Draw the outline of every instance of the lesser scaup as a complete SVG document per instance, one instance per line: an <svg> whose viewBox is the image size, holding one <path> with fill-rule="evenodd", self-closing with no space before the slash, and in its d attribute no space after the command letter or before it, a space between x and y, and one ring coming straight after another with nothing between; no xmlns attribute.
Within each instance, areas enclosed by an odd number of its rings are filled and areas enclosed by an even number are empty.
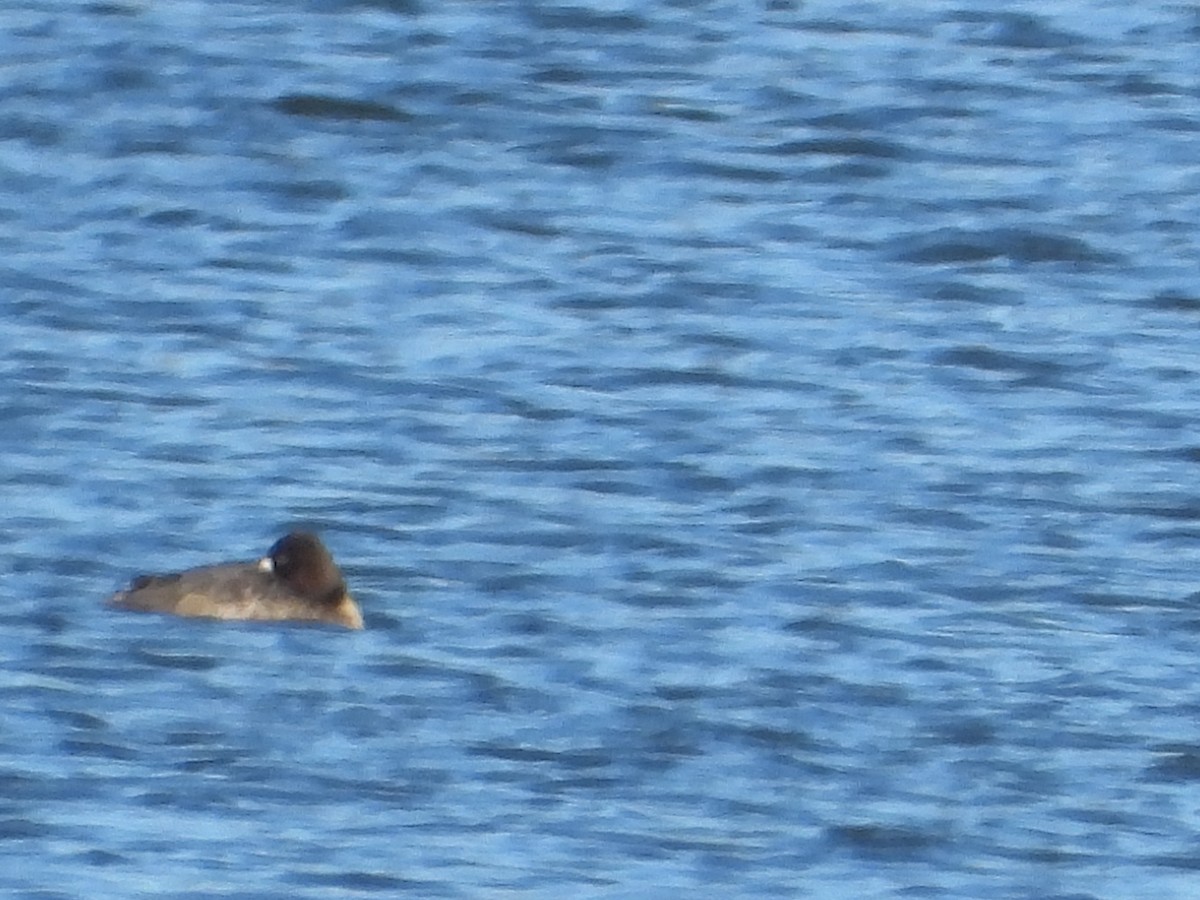
<svg viewBox="0 0 1200 900"><path fill-rule="evenodd" d="M129 588L112 596L107 605L127 610L224 619L281 621L285 620L325 622L353 629L364 628L360 609L348 591L332 556L315 534L293 531L275 543L266 557L257 562L231 563L195 568L177 574L136 576Z"/></svg>

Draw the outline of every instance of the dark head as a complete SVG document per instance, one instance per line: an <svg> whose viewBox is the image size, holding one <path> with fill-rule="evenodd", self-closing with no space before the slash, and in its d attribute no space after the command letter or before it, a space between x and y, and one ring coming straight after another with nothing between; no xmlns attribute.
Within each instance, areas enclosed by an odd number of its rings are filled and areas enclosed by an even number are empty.
<svg viewBox="0 0 1200 900"><path fill-rule="evenodd" d="M302 532L292 532L277 541L262 562L262 567L271 571L293 591L311 602L333 608L349 597L343 578L330 553L316 535Z"/></svg>

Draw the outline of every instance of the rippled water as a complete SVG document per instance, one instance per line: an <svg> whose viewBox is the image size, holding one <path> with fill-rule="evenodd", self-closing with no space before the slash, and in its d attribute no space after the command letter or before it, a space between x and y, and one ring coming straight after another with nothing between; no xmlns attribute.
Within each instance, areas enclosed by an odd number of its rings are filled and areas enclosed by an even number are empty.
<svg viewBox="0 0 1200 900"><path fill-rule="evenodd" d="M1200 820L1196 463L1200 89L1200 15L1186 4L710 3L135 2L15 1L0 8L0 464L6 486L0 528L0 887L13 897L792 897L1194 897ZM363 634L115 614L100 602L135 573L257 555L296 522L322 530L368 617Z"/></svg>

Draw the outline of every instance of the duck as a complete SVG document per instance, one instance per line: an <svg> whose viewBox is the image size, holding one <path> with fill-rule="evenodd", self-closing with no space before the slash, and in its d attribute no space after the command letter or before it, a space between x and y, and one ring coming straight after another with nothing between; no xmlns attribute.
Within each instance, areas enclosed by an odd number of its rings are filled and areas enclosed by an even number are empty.
<svg viewBox="0 0 1200 900"><path fill-rule="evenodd" d="M315 533L292 531L274 543L265 557L253 562L233 562L199 567L172 574L137 575L127 588L108 598L107 606L114 609L169 614L185 617L235 620L319 622L357 630L364 628L361 610L349 592L334 558Z"/></svg>

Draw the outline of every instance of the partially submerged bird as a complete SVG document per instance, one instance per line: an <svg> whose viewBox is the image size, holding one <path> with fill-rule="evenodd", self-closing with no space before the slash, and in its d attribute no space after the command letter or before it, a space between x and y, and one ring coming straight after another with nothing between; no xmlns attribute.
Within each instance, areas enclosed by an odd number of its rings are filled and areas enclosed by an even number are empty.
<svg viewBox="0 0 1200 900"><path fill-rule="evenodd" d="M128 588L108 599L108 606L126 610L165 613L189 617L247 620L324 622L354 629L364 628L361 611L349 593L333 557L315 534L294 531L277 541L264 558L256 562L229 563L195 568L177 574L137 576Z"/></svg>

